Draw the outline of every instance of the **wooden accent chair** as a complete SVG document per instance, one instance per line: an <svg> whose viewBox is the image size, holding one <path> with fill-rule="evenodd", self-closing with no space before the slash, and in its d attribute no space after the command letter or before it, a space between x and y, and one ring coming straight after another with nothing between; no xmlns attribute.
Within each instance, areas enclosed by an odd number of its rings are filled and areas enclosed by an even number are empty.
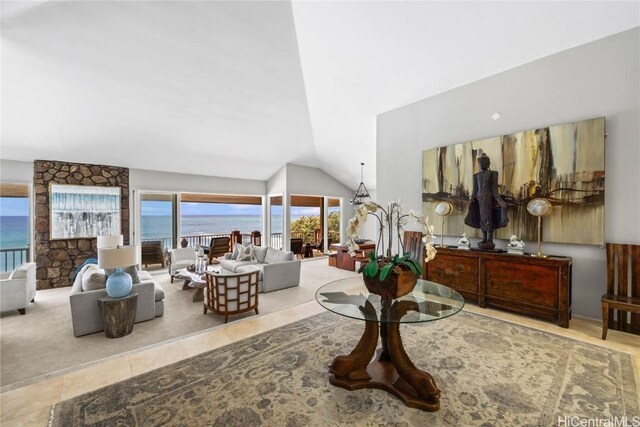
<svg viewBox="0 0 640 427"><path fill-rule="evenodd" d="M224 256L224 254L230 252L230 246L231 238L227 236L225 237L215 237L211 239L210 244L208 255L208 261L210 265L214 259L221 256Z"/></svg>
<svg viewBox="0 0 640 427"><path fill-rule="evenodd" d="M302 258L304 251L304 244L303 239L299 238L292 238L290 241L290 248L296 257L298 257Z"/></svg>
<svg viewBox="0 0 640 427"><path fill-rule="evenodd" d="M619 330L636 334L640 334L640 245L606 243L607 257L607 293L601 297L603 325L602 340L606 339L608 328ZM614 317L614 309L616 313L618 315Z"/></svg>
<svg viewBox="0 0 640 427"><path fill-rule="evenodd" d="M253 310L259 315L258 308L259 277L260 271L256 266L254 271L224 275L212 272L206 272L206 279L207 285L204 306L204 315L210 310L217 314L225 316L225 323L227 323L229 315L238 314Z"/></svg>
<svg viewBox="0 0 640 427"><path fill-rule="evenodd" d="M405 231L403 239L404 251L405 253L409 253L411 254L410 258L414 261L420 265L422 265L424 257L424 251L422 239L422 232L416 231Z"/></svg>
<svg viewBox="0 0 640 427"><path fill-rule="evenodd" d="M161 241L149 241L141 243L141 263L147 268L148 264L153 264L160 263L164 268L165 264L165 258Z"/></svg>

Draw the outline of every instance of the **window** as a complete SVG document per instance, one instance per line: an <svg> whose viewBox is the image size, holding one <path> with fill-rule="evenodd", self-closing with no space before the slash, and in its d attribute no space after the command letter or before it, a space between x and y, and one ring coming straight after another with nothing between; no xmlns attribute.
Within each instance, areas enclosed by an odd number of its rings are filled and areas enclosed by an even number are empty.
<svg viewBox="0 0 640 427"><path fill-rule="evenodd" d="M29 188L29 184L22 184L0 183L0 272L11 271L20 265L30 260L30 228L29 213L30 207Z"/></svg>

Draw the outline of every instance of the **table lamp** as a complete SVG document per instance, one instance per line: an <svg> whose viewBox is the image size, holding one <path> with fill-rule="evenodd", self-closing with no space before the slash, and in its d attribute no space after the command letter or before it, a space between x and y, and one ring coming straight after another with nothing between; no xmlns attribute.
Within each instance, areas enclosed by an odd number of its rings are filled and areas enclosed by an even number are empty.
<svg viewBox="0 0 640 427"><path fill-rule="evenodd" d="M115 272L109 276L106 282L106 291L109 296L113 298L120 298L128 295L132 288L132 277L122 269L126 267L137 264L138 260L137 258L138 250L137 246L117 246L119 247L103 248L98 249L98 264L99 268L108 269L115 269Z"/></svg>
<svg viewBox="0 0 640 427"><path fill-rule="evenodd" d="M537 254L532 254L533 257L547 258L547 255L542 254L541 249L541 241L542 221L542 217L549 215L552 211L552 206L549 200L542 198L535 198L528 203L527 207L527 211L538 219L537 224L537 233L538 247Z"/></svg>
<svg viewBox="0 0 640 427"><path fill-rule="evenodd" d="M114 248L119 246L123 246L123 235L112 235L108 236L97 236L97 249L106 248Z"/></svg>
<svg viewBox="0 0 640 427"><path fill-rule="evenodd" d="M445 248L444 241L444 225L446 217L450 215L453 211L453 207L451 203L442 201L436 205L435 209L435 213L441 217L441 244L437 247Z"/></svg>

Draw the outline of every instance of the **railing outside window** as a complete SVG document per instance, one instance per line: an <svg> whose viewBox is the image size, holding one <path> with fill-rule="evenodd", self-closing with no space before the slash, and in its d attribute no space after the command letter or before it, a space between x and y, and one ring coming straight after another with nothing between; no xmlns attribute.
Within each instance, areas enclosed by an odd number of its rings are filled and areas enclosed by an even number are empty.
<svg viewBox="0 0 640 427"><path fill-rule="evenodd" d="M5 272L12 271L19 266L24 263L29 262L29 247L22 248L14 248L0 249L0 272Z"/></svg>

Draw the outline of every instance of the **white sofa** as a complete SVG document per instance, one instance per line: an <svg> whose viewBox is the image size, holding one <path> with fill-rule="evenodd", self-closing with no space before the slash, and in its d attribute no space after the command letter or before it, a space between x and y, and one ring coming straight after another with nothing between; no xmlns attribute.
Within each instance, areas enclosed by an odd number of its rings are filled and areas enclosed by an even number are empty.
<svg viewBox="0 0 640 427"><path fill-rule="evenodd" d="M86 275L98 274L104 274L103 270L99 269L95 264L88 264L77 274L72 287L70 297L70 302L74 335L80 336L105 330L103 324L97 300L108 296L103 284L99 289L90 289L85 279L85 288L83 290L83 280ZM135 323L151 320L164 314L164 291L147 271L137 271L141 282L133 284L132 292L138 293Z"/></svg>
<svg viewBox="0 0 640 427"><path fill-rule="evenodd" d="M26 313L25 308L34 300L36 293L36 265L33 261L22 265L10 273L3 273L0 283L0 312L17 310L22 316Z"/></svg>
<svg viewBox="0 0 640 427"><path fill-rule="evenodd" d="M237 273L250 272L252 269L245 267L250 266L254 266L260 269L260 275L259 292L269 292L292 287L299 286L301 261L294 259L294 252L284 252L269 247L265 248L256 246L253 249L256 259L255 261L236 261L237 251L225 254L224 258L220 264L221 268L230 272Z"/></svg>

